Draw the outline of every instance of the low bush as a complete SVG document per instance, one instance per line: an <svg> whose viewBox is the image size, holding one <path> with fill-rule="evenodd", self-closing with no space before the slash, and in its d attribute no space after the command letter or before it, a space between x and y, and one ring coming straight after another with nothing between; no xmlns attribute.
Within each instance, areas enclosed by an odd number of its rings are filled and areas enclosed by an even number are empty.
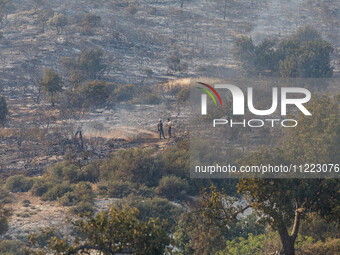
<svg viewBox="0 0 340 255"><path fill-rule="evenodd" d="M159 185L156 189L156 191L158 195L166 198L172 200L181 199L185 195L188 188L188 182L185 180L173 175L169 175L171 176L165 176L159 181Z"/></svg>
<svg viewBox="0 0 340 255"><path fill-rule="evenodd" d="M131 194L135 194L136 192L136 185L130 182L125 182L120 180L120 181L109 182L107 185L107 189L106 193L109 197L116 198L122 198L127 196Z"/></svg>
<svg viewBox="0 0 340 255"><path fill-rule="evenodd" d="M114 97L118 102L131 100L137 92L137 88L135 85L131 84L125 84L127 85L122 85L114 89Z"/></svg>
<svg viewBox="0 0 340 255"><path fill-rule="evenodd" d="M19 192L26 192L31 188L33 184L33 180L30 178L26 177L22 175L16 175L9 177L6 182L6 188L10 191L14 193Z"/></svg>
<svg viewBox="0 0 340 255"><path fill-rule="evenodd" d="M71 213L76 214L88 214L92 215L94 212L94 208L92 204L88 202L81 202L71 208Z"/></svg>
<svg viewBox="0 0 340 255"><path fill-rule="evenodd" d="M23 248L23 243L19 241L13 240L4 240L0 241L0 254L5 255L21 255L25 254L21 251L22 246Z"/></svg>
<svg viewBox="0 0 340 255"><path fill-rule="evenodd" d="M183 211L181 207L176 205L165 199L157 197L151 198L146 198L139 196L133 196L133 195L123 199L120 203L121 208L122 207L126 206L130 208L136 207L140 212L138 218L143 221L147 221L151 217L163 219L168 220L169 226L173 226L179 216Z"/></svg>
<svg viewBox="0 0 340 255"><path fill-rule="evenodd" d="M39 196L41 196L45 194L53 185L53 184L44 179L40 178L38 178L34 180L34 183L30 191L31 191L32 195Z"/></svg>
<svg viewBox="0 0 340 255"><path fill-rule="evenodd" d="M312 255L316 254L321 255L330 255L339 254L340 248L340 239L330 239L325 242L318 242L310 245L303 250L302 254L307 255Z"/></svg>
<svg viewBox="0 0 340 255"><path fill-rule="evenodd" d="M54 201L61 197L66 193L74 190L73 189L68 183L62 183L60 184L56 184L45 193L42 195L41 200L46 201Z"/></svg>
<svg viewBox="0 0 340 255"><path fill-rule="evenodd" d="M93 203L94 195L92 188L90 184L86 182L81 182L75 185L72 185L72 191L67 192L61 197L58 200L59 203L64 206L71 206L76 205L81 202L84 202Z"/></svg>

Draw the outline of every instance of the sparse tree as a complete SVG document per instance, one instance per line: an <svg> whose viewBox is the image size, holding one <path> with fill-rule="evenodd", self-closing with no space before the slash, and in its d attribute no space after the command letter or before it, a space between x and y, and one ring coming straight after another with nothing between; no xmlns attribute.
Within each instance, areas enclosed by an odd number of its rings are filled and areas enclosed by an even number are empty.
<svg viewBox="0 0 340 255"><path fill-rule="evenodd" d="M39 23L42 29L41 31L43 34L45 30L45 26L47 22L51 17L53 14L52 10L48 9L43 9L45 10L41 10L38 14Z"/></svg>
<svg viewBox="0 0 340 255"><path fill-rule="evenodd" d="M56 27L58 35L60 33L64 27L68 24L68 20L66 16L60 13L55 13L53 17L49 19L47 23L48 23L49 26L53 26Z"/></svg>
<svg viewBox="0 0 340 255"><path fill-rule="evenodd" d="M0 124L4 127L5 124L7 119L8 114L8 110L6 101L4 97L0 95Z"/></svg>
<svg viewBox="0 0 340 255"><path fill-rule="evenodd" d="M226 19L227 15L228 5L228 1L231 1L229 0L208 0L208 4L218 12L222 14L224 20Z"/></svg>
<svg viewBox="0 0 340 255"><path fill-rule="evenodd" d="M101 72L105 70L105 64L103 64L103 57L104 53L102 49L100 48L96 48L98 49L93 49L85 51L84 49L78 56L77 54L76 58L75 65L72 67L81 71L83 75L90 77L95 79Z"/></svg>
<svg viewBox="0 0 340 255"><path fill-rule="evenodd" d="M83 33L90 35L94 33L93 32L94 28L99 27L101 22L101 17L97 15L91 14L87 14L82 17L82 27Z"/></svg>
<svg viewBox="0 0 340 255"><path fill-rule="evenodd" d="M33 2L35 11L37 11L38 8L43 6L44 5L46 1L44 0L32 0Z"/></svg>
<svg viewBox="0 0 340 255"><path fill-rule="evenodd" d="M168 60L168 70L174 73L179 72L185 72L188 68L188 64L182 62L179 56L175 55L172 55Z"/></svg>
<svg viewBox="0 0 340 255"><path fill-rule="evenodd" d="M57 93L62 91L62 84L63 86L62 80L58 73L56 72L54 72L50 69L45 69L44 72L44 80L41 82L39 84L46 93L51 101L53 107L55 104L55 96Z"/></svg>
<svg viewBox="0 0 340 255"><path fill-rule="evenodd" d="M3 22L7 23L7 17L9 12L14 9L14 7L12 1L13 0L0 0L0 23L3 24Z"/></svg>

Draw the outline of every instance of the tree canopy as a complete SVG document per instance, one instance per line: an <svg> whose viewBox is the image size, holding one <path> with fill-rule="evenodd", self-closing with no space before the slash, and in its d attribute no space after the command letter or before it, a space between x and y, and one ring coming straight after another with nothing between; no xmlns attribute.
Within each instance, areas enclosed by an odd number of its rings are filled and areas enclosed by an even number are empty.
<svg viewBox="0 0 340 255"><path fill-rule="evenodd" d="M333 46L322 38L315 28L307 26L297 29L296 33L287 39L284 39L278 42L276 40L265 38L260 44L255 45L251 37L242 37L237 40L234 46L233 52L235 58L244 72L249 75L271 75L285 77L318 78L331 77L333 73L333 69L330 63L330 55L333 50Z"/></svg>
<svg viewBox="0 0 340 255"><path fill-rule="evenodd" d="M128 209L124 208L120 210L112 206L107 212L103 211L95 216L84 220L79 220L74 223L75 228L81 233L72 245L66 240L60 239L56 236L50 236L48 242L47 248L45 252L51 251L64 254L77 254L80 252L100 251L104 254L123 254L121 253L150 255L157 254L163 254L165 248L169 243L169 238L165 231L166 222L158 222L158 219L151 218L146 221L141 221L137 219L139 212L137 209L133 208ZM31 244L34 246L38 243L39 235L35 234L31 234L29 239Z"/></svg>
<svg viewBox="0 0 340 255"><path fill-rule="evenodd" d="M228 202L231 206L226 208L225 204L229 196L213 188L210 192L204 193L203 199L205 203L207 217L222 220L223 224L229 224L237 215L248 207L255 209L259 214L261 221L268 223L273 229L279 232L285 255L295 255L294 244L298 234L301 221L307 212L313 212L330 221L338 222L340 213L339 200L340 183L338 179L323 178L307 179L259 179L249 178L240 180L238 186L238 192L244 195L249 204L240 208L233 206L232 201ZM252 153L242 160L242 165L277 164L275 165L294 163L338 163L338 157L340 149L339 105L340 96L338 95L333 97L327 96L316 98L311 102L309 108L313 114L313 118L301 116L299 126L288 133L282 145L277 146L272 152L265 149Z"/></svg>

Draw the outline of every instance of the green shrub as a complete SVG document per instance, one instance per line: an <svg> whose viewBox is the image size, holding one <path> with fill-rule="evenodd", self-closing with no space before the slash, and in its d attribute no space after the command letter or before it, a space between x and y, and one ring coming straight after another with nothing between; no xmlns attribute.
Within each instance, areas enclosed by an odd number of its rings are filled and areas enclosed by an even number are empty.
<svg viewBox="0 0 340 255"><path fill-rule="evenodd" d="M130 196L123 199L120 203L122 207L126 206L130 208L136 207L140 212L139 219L143 221L147 221L151 217L163 219L167 219L169 226L173 226L179 216L183 212L182 208L172 203L166 199L161 198L157 197L151 198L146 198L138 196Z"/></svg>
<svg viewBox="0 0 340 255"><path fill-rule="evenodd" d="M104 81L99 81L95 80L90 82L88 81L79 89L79 93L83 96L84 99L86 104L99 105L105 104L110 95L110 89L114 87L112 83L108 83Z"/></svg>
<svg viewBox="0 0 340 255"><path fill-rule="evenodd" d="M94 208L92 204L88 202L81 202L74 206L72 207L70 211L74 214L91 214L91 216L94 212Z"/></svg>
<svg viewBox="0 0 340 255"><path fill-rule="evenodd" d="M77 204L78 203L78 199L77 198L73 192L69 192L65 193L62 197L58 199L58 202L63 206L72 206Z"/></svg>
<svg viewBox="0 0 340 255"><path fill-rule="evenodd" d="M174 175L183 178L189 178L190 161L189 142L187 141L182 141L178 143L177 142L176 146L170 147L161 155L161 159L164 165L163 172L164 170L164 175Z"/></svg>
<svg viewBox="0 0 340 255"><path fill-rule="evenodd" d="M53 185L53 184L44 179L40 178L36 178L32 187L31 190L32 195L37 196L41 196L45 194Z"/></svg>
<svg viewBox="0 0 340 255"><path fill-rule="evenodd" d="M45 193L42 195L41 199L44 201L54 201L63 196L64 194L73 190L71 186L69 184L65 183L60 183L62 184L56 184Z"/></svg>
<svg viewBox="0 0 340 255"><path fill-rule="evenodd" d="M107 184L107 194L109 197L116 198L122 198L127 196L136 192L136 185L135 185L132 183L127 181L125 182L121 180L120 181L116 181L110 182Z"/></svg>
<svg viewBox="0 0 340 255"><path fill-rule="evenodd" d="M332 255L339 254L340 248L340 239L330 239L325 242L318 242L314 244L312 244L303 249L303 254L306 255L312 255L316 254L321 255Z"/></svg>
<svg viewBox="0 0 340 255"><path fill-rule="evenodd" d="M162 173L161 168L158 161L153 157L151 152L149 149L135 148L120 150L115 153L113 157L108 159L104 161L101 167L101 177L110 179L115 181L119 180L126 181L139 184L144 184L148 186L153 186L157 185Z"/></svg>
<svg viewBox="0 0 340 255"><path fill-rule="evenodd" d="M1 203L7 204L11 202L11 199L9 193L4 187L0 187L0 203L3 202Z"/></svg>
<svg viewBox="0 0 340 255"><path fill-rule="evenodd" d="M188 188L188 184L187 181L176 176L172 175L168 176L164 176L159 182L159 184L156 190L157 194L163 197L165 197L171 200L180 199L184 196Z"/></svg>
<svg viewBox="0 0 340 255"><path fill-rule="evenodd" d="M59 183L63 181L66 181L70 183L76 183L80 181L81 172L79 167L68 162L64 162L62 163L58 163L53 166L47 168L47 170L44 175L45 179L52 182Z"/></svg>
<svg viewBox="0 0 340 255"><path fill-rule="evenodd" d="M76 206L76 207L80 204L88 203L91 205L93 204L94 194L92 190L91 184L86 182L81 182L77 184L72 186L73 190L66 193L60 198L58 200L59 203L64 206Z"/></svg>
<svg viewBox="0 0 340 255"><path fill-rule="evenodd" d="M21 251L22 246L23 248L23 243L19 241L13 240L4 240L0 241L0 254L5 255L21 255L25 254Z"/></svg>
<svg viewBox="0 0 340 255"><path fill-rule="evenodd" d="M8 216L4 215L6 216L0 215L0 234L1 234L7 231L8 229ZM0 211L1 215L2 213L2 211Z"/></svg>
<svg viewBox="0 0 340 255"><path fill-rule="evenodd" d="M87 182L96 182L100 176L100 173L99 164L95 163L91 163L81 169L80 178L80 180Z"/></svg>
<svg viewBox="0 0 340 255"><path fill-rule="evenodd" d="M127 85L122 85L118 87L114 90L114 96L116 100L120 102L123 101L127 101L132 99L136 93L137 92L137 88L135 85L131 84L125 84Z"/></svg>
<svg viewBox="0 0 340 255"><path fill-rule="evenodd" d="M33 184L33 180L30 178L26 177L22 175L16 175L9 177L6 182L6 188L10 191L14 193L19 192L26 192L31 188Z"/></svg>
<svg viewBox="0 0 340 255"><path fill-rule="evenodd" d="M135 194L138 196L146 197L148 198L152 198L156 196L156 192L155 192L154 188L150 188L144 185L140 185L137 189Z"/></svg>

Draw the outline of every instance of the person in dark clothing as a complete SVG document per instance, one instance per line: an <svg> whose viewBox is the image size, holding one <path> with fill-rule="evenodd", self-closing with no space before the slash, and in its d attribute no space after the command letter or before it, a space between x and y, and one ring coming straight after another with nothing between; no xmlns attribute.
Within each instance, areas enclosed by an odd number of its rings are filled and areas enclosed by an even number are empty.
<svg viewBox="0 0 340 255"><path fill-rule="evenodd" d="M164 135L163 126L162 120L159 120L158 125L158 130L160 134L160 139L162 139L162 135L164 139L166 139Z"/></svg>
<svg viewBox="0 0 340 255"><path fill-rule="evenodd" d="M171 133L172 123L170 119L168 117L166 125L168 126L168 135L170 139L171 137Z"/></svg>

